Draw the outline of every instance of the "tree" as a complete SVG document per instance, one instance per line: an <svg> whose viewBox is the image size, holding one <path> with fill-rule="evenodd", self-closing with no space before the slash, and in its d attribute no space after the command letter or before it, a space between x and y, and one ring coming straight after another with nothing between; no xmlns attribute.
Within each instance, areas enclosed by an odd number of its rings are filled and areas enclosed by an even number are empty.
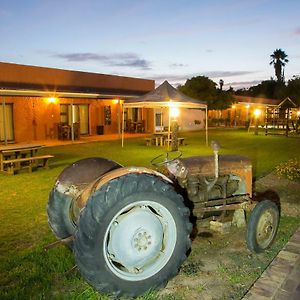
<svg viewBox="0 0 300 300"><path fill-rule="evenodd" d="M258 97L276 99L281 99L285 97L285 84L283 81L267 80L266 80L255 86L250 87L249 90L249 94L254 97Z"/></svg>
<svg viewBox="0 0 300 300"><path fill-rule="evenodd" d="M287 86L287 90L286 95L289 96L300 108L300 76L293 76L293 78L288 81Z"/></svg>
<svg viewBox="0 0 300 300"><path fill-rule="evenodd" d="M216 89L217 84L208 78L204 76L198 76L187 80L183 86L179 86L178 89L183 93L193 98L208 102L207 103L209 109L226 109L231 105L232 101L232 92L219 90Z"/></svg>
<svg viewBox="0 0 300 300"><path fill-rule="evenodd" d="M277 81L284 81L284 73L283 68L286 66L284 65L290 61L287 59L288 55L281 49L277 49L273 52L274 53L270 55L271 59L270 65L273 65L275 70L275 76L277 77Z"/></svg>
<svg viewBox="0 0 300 300"><path fill-rule="evenodd" d="M219 80L220 90L222 91L224 83L224 80L222 79Z"/></svg>

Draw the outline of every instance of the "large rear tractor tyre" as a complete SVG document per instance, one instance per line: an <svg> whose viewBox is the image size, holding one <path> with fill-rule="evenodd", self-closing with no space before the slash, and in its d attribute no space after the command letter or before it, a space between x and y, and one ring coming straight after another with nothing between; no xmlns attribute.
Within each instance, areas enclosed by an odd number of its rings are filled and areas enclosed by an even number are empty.
<svg viewBox="0 0 300 300"><path fill-rule="evenodd" d="M78 161L65 168L58 177L54 186L50 193L47 207L48 221L50 227L58 239L65 239L75 234L80 213L80 208L77 206L76 199L84 189L87 186L96 179L108 172L121 166L115 162L102 158L86 158ZM73 243L70 240L67 245L72 248Z"/></svg>
<svg viewBox="0 0 300 300"><path fill-rule="evenodd" d="M270 247L274 240L275 239L279 224L279 211L277 205L273 202L269 200L263 200L256 205L252 212L247 226L246 239L247 245L249 250L255 253L259 253Z"/></svg>
<svg viewBox="0 0 300 300"><path fill-rule="evenodd" d="M172 185L153 175L139 174L128 174L112 180L105 184L90 197L85 208L82 212L74 242L74 251L77 265L84 278L97 290L118 297L122 296L134 297L143 293L150 289L157 289L165 286L169 279L176 275L180 266L186 258L186 253L190 246L190 234L192 226L189 220L189 209L185 207L182 196L176 193Z"/></svg>

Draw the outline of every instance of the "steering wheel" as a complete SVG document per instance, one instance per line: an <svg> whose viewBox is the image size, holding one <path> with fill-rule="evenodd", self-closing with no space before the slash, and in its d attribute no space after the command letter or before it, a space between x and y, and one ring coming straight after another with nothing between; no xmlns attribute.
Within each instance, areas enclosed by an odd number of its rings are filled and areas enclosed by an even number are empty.
<svg viewBox="0 0 300 300"><path fill-rule="evenodd" d="M171 152L167 152L160 155L151 160L151 164L154 166L158 167L169 164L170 163L174 161L182 156L182 152L178 151L173 151Z"/></svg>

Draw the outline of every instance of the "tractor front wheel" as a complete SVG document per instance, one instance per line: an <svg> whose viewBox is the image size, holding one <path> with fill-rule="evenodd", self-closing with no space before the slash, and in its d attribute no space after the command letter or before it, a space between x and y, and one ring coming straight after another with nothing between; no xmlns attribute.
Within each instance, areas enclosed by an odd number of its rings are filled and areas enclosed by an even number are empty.
<svg viewBox="0 0 300 300"><path fill-rule="evenodd" d="M255 253L261 252L268 248L273 242L275 238L278 229L279 221L279 211L277 205L273 202L269 200L263 200L256 205L251 214L247 227L246 239L247 245L249 250Z"/></svg>
<svg viewBox="0 0 300 300"><path fill-rule="evenodd" d="M189 221L189 209L184 206L182 197L176 193L171 185L154 176L142 174L127 174L105 184L90 197L81 215L77 232L75 236L74 249L76 261L80 271L87 281L99 291L110 294L115 297L125 296L132 297L139 295L150 289L156 289L165 285L170 278L176 275L180 266L186 257L186 253L190 246L189 236L192 226Z"/></svg>

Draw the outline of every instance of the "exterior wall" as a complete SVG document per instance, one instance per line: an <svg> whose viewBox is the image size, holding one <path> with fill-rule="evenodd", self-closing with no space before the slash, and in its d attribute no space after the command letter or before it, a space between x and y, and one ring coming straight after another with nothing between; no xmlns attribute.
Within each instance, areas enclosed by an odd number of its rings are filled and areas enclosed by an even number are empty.
<svg viewBox="0 0 300 300"><path fill-rule="evenodd" d="M120 104L112 100L80 99L76 98L74 99L62 98L57 100L56 103L49 103L48 98L32 97L19 97L5 96L5 102L8 104L13 104L13 122L15 142L28 142L33 140L56 139L58 138L57 125L60 121L60 104L70 104L73 102L74 105L79 104L89 104L89 134L93 135L97 134L97 125L104 125L104 134L118 133L118 116L122 117L120 112L118 115L118 107ZM104 118L104 106L111 106L111 125L105 125Z"/></svg>
<svg viewBox="0 0 300 300"><path fill-rule="evenodd" d="M203 110L196 109L180 108L179 111L179 115L177 119L180 131L192 131L201 129L205 128L205 111ZM163 127L168 127L169 125L169 114L168 109L164 109L163 112ZM156 112L160 112L160 110L156 110Z"/></svg>
<svg viewBox="0 0 300 300"><path fill-rule="evenodd" d="M154 80L150 80L119 76L65 70L5 63L0 63L0 101L2 102L5 97L6 104L13 104L13 120L14 142L27 142L35 140L54 139L58 138L57 126L61 121L60 104L88 104L89 134L93 135L97 134L97 126L101 125L104 126L104 134L118 133L121 123L121 110L120 103L109 99L82 98L91 93L104 95L108 94L108 98L118 97L118 98L142 95L154 89L155 85ZM104 110L105 106L110 106L111 114L111 124L105 124ZM50 97L54 94L58 97L55 103L50 103L46 97L36 96L42 94ZM67 93L79 93L76 98L64 98L63 95L67 96ZM33 95L31 96L20 96L20 92L26 92L26 95ZM1 128L5 127L0 124Z"/></svg>
<svg viewBox="0 0 300 300"><path fill-rule="evenodd" d="M205 111L203 110L189 109L180 109L180 114L178 120L180 128L180 130L185 131L190 131L197 130L205 128Z"/></svg>
<svg viewBox="0 0 300 300"><path fill-rule="evenodd" d="M251 125L255 123L255 118L254 114L255 110L260 109L260 114L258 118L258 124L260 125L264 124L265 118L265 111L268 106L276 106L279 102L279 100L263 98L258 97L242 96L235 95L234 98L235 103L231 106L233 107L223 110L208 110L208 120L209 126L232 126L230 127L239 126L247 126Z"/></svg>
<svg viewBox="0 0 300 300"><path fill-rule="evenodd" d="M225 126L229 127L240 126L244 126L248 127L249 125L254 124L255 121L254 110L259 109L261 113L258 119L258 124L260 125L264 124L265 116L265 112L267 105L251 103L252 104L234 104L232 107L225 110L208 110L208 120L209 126Z"/></svg>

